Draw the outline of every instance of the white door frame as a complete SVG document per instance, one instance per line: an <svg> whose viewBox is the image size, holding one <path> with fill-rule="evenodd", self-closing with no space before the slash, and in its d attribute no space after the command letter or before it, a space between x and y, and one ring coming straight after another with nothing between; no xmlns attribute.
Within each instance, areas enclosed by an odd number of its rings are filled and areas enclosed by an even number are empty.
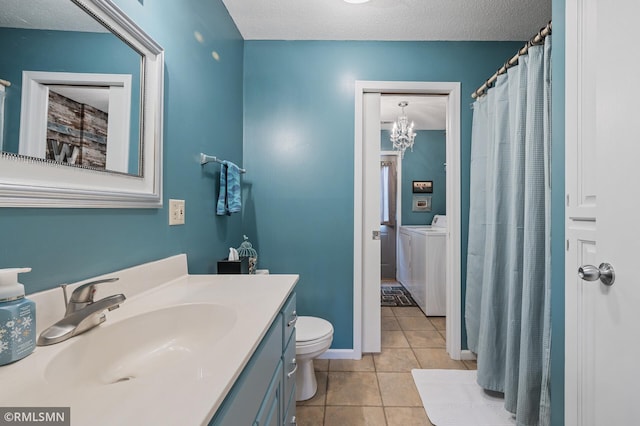
<svg viewBox="0 0 640 426"><path fill-rule="evenodd" d="M565 76L570 77L566 79L565 90L565 170L566 186L565 233L567 249L572 246L565 256L565 367L564 375L565 383L564 399L565 409L565 424L590 424L593 419L593 410L590 404L593 400L593 374L582 375L583 367L594 364L592 353L585 351L589 343L580 332L579 321L590 321L590 312L580 311L581 299L586 299L580 292L584 289L576 278L576 265L596 249L595 209L596 205L595 192L592 185L584 184L584 175L580 174L582 165L589 163L582 156L591 152L591 148L595 146L595 99L594 74L598 67L581 65L590 57L584 55L584 43L588 48L592 37L596 37L596 32L584 31L595 18L595 5L582 1L567 1L566 6L566 32ZM591 124L593 132L584 132L581 130ZM585 328L592 329L592 320Z"/></svg>
<svg viewBox="0 0 640 426"><path fill-rule="evenodd" d="M362 303L365 289L363 281L363 271L366 261L363 257L363 228L358 224L362 223L364 186L363 179L363 157L364 153L363 136L364 117L363 112L364 93L394 93L444 95L448 96L447 105L446 156L447 166L446 192L447 194L446 207L448 222L447 266L446 349L452 359L473 359L471 352L461 350L461 237L460 150L460 104L461 94L459 82L405 82L383 81L355 81L355 127L354 150L354 301L353 359L361 359L363 343L363 328L368 323L363 316L363 307Z"/></svg>
<svg viewBox="0 0 640 426"><path fill-rule="evenodd" d="M127 174L129 170L129 158L130 142L130 123L132 76L128 74L103 74L36 71L22 71L22 78L23 88L21 102L21 118L19 140L19 154L39 158L46 158L47 134L47 121L49 90L49 85L64 85L82 87L108 87L108 109L106 169Z"/></svg>

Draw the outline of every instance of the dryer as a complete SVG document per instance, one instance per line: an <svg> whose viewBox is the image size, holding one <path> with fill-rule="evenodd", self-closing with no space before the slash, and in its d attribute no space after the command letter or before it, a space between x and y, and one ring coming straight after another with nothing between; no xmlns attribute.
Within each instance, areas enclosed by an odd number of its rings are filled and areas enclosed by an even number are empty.
<svg viewBox="0 0 640 426"><path fill-rule="evenodd" d="M405 286L419 306L427 316L446 316L446 259L447 223L445 215L435 215L431 225L412 225L400 227L399 257L398 280Z"/></svg>

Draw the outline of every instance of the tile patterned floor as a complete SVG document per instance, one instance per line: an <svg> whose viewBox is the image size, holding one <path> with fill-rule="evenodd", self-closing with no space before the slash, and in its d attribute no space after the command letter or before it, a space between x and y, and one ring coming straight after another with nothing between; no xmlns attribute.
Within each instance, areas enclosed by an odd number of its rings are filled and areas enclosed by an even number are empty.
<svg viewBox="0 0 640 426"><path fill-rule="evenodd" d="M476 369L475 361L452 361L445 350L445 317L426 317L418 307L382 307L382 352L378 354L364 354L362 360L318 360L314 362L318 384L318 392L311 400L297 403L297 425L305 426L432 426L425 412L411 374L412 368L457 369Z"/></svg>

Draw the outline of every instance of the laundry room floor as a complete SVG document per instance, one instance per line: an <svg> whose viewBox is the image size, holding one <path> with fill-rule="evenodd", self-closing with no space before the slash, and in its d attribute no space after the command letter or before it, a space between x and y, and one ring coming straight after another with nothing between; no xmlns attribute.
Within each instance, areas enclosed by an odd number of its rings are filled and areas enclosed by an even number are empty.
<svg viewBox="0 0 640 426"><path fill-rule="evenodd" d="M476 361L459 361L451 360L445 350L445 317L426 317L418 307L382 307L382 350L380 354L364 354L362 360L314 360L319 391L311 400L297 403L297 426L411 426L431 426L412 378L411 369L417 368L430 369L476 369Z"/></svg>

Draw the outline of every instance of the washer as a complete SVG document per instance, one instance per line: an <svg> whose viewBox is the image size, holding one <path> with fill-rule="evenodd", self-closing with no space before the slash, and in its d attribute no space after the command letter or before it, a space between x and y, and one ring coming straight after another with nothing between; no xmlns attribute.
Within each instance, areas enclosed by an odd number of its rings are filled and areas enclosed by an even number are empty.
<svg viewBox="0 0 640 426"><path fill-rule="evenodd" d="M446 316L446 259L447 221L445 215L435 215L431 225L413 226L400 226L399 263L398 280L405 286L424 313L429 316Z"/></svg>

